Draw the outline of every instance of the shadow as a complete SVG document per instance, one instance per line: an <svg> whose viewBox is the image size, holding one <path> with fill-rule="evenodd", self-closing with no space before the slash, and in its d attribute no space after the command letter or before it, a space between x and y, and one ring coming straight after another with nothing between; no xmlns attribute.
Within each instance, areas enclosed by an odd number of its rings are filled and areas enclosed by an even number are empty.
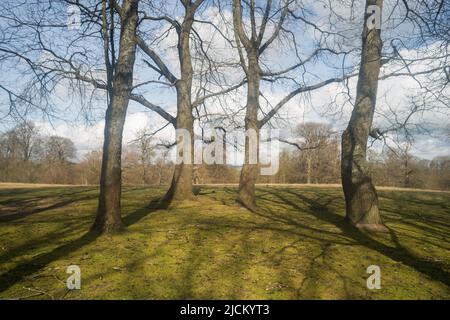
<svg viewBox="0 0 450 320"><path fill-rule="evenodd" d="M193 193L195 196L199 195L201 191L201 187L199 186L193 186Z"/></svg>
<svg viewBox="0 0 450 320"><path fill-rule="evenodd" d="M147 209L154 210L152 211L159 210L165 210L169 208L171 203L170 200L166 199L164 196L162 197L151 200L149 204L147 205Z"/></svg>
<svg viewBox="0 0 450 320"><path fill-rule="evenodd" d="M5 291L28 276L42 269L50 263L75 251L95 241L101 234L97 232L90 230L82 236L50 251L39 255L24 263L18 265L0 276L0 292ZM150 214L150 213L154 211L144 207L133 212L124 217L123 221L125 226L131 226Z"/></svg>
<svg viewBox="0 0 450 320"><path fill-rule="evenodd" d="M1 206L9 206L12 208L5 209L0 208L0 222L11 222L16 220L25 218L31 215L55 209L61 208L76 202L96 199L98 197L97 193L88 195L78 196L81 194L91 192L95 190L95 188L91 189L84 189L80 191L64 193L60 193L56 198L54 195L46 195L38 196L32 199L9 199L1 202ZM38 206L38 201L44 201L48 199L53 199L57 202L43 206Z"/></svg>
<svg viewBox="0 0 450 320"><path fill-rule="evenodd" d="M31 209L24 212L16 212L18 211L12 212L3 213L0 217L0 222L10 222L27 217L31 215L35 214L54 209L57 209L66 206L75 202L97 198L97 196L92 196L94 197L89 197L73 200L68 200L60 202L44 207Z"/></svg>
<svg viewBox="0 0 450 320"><path fill-rule="evenodd" d="M166 193L166 194L162 196L155 199L151 200L147 207L148 208L154 210L165 210L177 205L179 203L183 201L181 200L176 200L171 197ZM215 193L215 191L208 192L202 191L202 187L200 186L193 186L192 189L193 196L192 200L196 199L197 196L202 195L206 195Z"/></svg>
<svg viewBox="0 0 450 320"><path fill-rule="evenodd" d="M42 269L51 262L60 258L94 241L100 234L90 231L79 238L61 246L56 248L50 252L39 255L26 263L20 264L0 276L0 292L7 290L15 284L21 281L26 277Z"/></svg>
<svg viewBox="0 0 450 320"><path fill-rule="evenodd" d="M425 199L415 199L410 196L406 198L408 202L422 206L424 205L429 206L435 206L439 207L448 211L450 210L450 208L447 201L439 201L441 202L433 201L429 201ZM396 201L400 200L405 201L406 196L391 194L384 192L380 191L380 197ZM445 194L441 194L437 193L439 195L443 195ZM448 196L448 193L444 195ZM411 192L408 193L411 194Z"/></svg>
<svg viewBox="0 0 450 320"><path fill-rule="evenodd" d="M394 230L388 227L392 240L396 245L395 249L386 245L374 239L365 233L347 223L343 218L328 208L329 204L334 200L328 200L324 204L315 199L311 199L307 197L290 190L283 190L283 192L288 193L297 197L304 202L308 204L310 213L317 218L334 225L341 230L343 234L349 237L371 249L376 251L381 254L386 256L395 261L406 265L428 276L434 280L438 281L450 287L450 273L443 269L444 265L427 260L410 254L407 249L400 244ZM299 206L277 192L273 191L270 193L289 204L297 210L302 210Z"/></svg>
<svg viewBox="0 0 450 320"><path fill-rule="evenodd" d="M1 190L0 197L8 196L8 199L0 201L0 205L5 205L3 206L12 205L24 206L39 200L43 200L51 198L55 198L55 193L55 188L49 188L35 189L29 188L31 189L11 189ZM74 196L82 193L91 192L99 189L96 187L70 187L70 189L56 189L59 191L57 198L64 198L70 196ZM38 192L38 194L32 198L28 197L24 199L22 195L30 193L35 193ZM45 193L50 192L49 195Z"/></svg>
<svg viewBox="0 0 450 320"><path fill-rule="evenodd" d="M149 215L155 211L160 210L158 207L154 207L150 208L148 207L144 207L137 210L136 210L130 214L126 215L122 220L125 227L128 227L138 222Z"/></svg>

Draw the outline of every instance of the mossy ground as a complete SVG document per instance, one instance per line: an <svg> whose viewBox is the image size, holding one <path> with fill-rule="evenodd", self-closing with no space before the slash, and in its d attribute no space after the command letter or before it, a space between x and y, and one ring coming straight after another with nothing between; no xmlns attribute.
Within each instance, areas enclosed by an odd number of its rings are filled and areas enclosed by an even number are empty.
<svg viewBox="0 0 450 320"><path fill-rule="evenodd" d="M385 191L379 193L382 214L390 233L368 234L349 227L344 221L344 203L341 188L291 188L269 187L257 189L259 211L251 212L235 204L236 189L232 187L200 187L196 200L183 203L168 210L148 209L149 202L163 195L164 188L148 187L125 187L122 203L126 232L111 236L101 236L88 232L96 211L98 189L93 187L60 187L54 188L0 190L0 298L61 299L387 299L450 299L450 194L444 193ZM65 285L66 267L73 264L81 266L82 290L68 291ZM381 290L371 290L366 288L366 267L377 264L381 269Z"/></svg>

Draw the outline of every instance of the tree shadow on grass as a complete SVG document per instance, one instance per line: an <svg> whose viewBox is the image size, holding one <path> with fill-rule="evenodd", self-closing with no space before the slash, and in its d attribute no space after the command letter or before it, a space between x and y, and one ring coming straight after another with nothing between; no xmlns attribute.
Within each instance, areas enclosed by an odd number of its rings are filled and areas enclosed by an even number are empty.
<svg viewBox="0 0 450 320"><path fill-rule="evenodd" d="M42 195L38 195L32 198L18 199L13 197L6 200L0 201L0 223L5 222L11 222L28 217L28 216L39 213L64 207L77 202L82 202L97 199L98 197L98 187L90 187L88 188L84 187L80 190L76 187L69 187L73 189L66 190L65 189L58 193L56 197L54 193ZM128 187L123 189L122 194L143 190L147 187L134 187L132 188ZM39 205L39 201L46 201L51 202L44 205ZM7 208L1 208L1 206L5 206ZM77 188L74 191L73 188Z"/></svg>
<svg viewBox="0 0 450 320"><path fill-rule="evenodd" d="M22 211L13 211L3 212L0 218L0 223L12 222L16 220L25 218L31 215L43 212L50 210L61 208L68 205L78 201L91 200L98 196L93 196L79 199L71 200L66 200L52 204L47 206L34 208Z"/></svg>
<svg viewBox="0 0 450 320"><path fill-rule="evenodd" d="M18 265L0 276L0 292L5 291L28 276L40 270L52 262L73 252L95 241L100 235L99 233L89 230L80 237L54 249L52 251L41 254L24 263ZM144 207L139 209L138 209L124 217L123 221L125 226L129 226L139 221L154 211ZM49 237L47 241L53 241Z"/></svg>
<svg viewBox="0 0 450 320"><path fill-rule="evenodd" d="M46 253L40 255L22 264L20 264L0 276L0 292L5 291L28 276L40 270L53 261L58 259L94 241L100 234L89 231L79 238L71 241Z"/></svg>
<svg viewBox="0 0 450 320"><path fill-rule="evenodd" d="M28 217L28 216L50 210L61 208L76 202L92 200L98 197L97 193L93 194L88 194L96 189L82 189L84 190L59 194L58 196L50 195L44 195L29 199L11 199L0 202L2 206L7 206L7 208L0 208L0 223L4 223L11 222ZM39 205L38 201L55 200L45 205Z"/></svg>
<svg viewBox="0 0 450 320"><path fill-rule="evenodd" d="M322 203L317 199L312 199L288 189L282 191L297 197L309 206L309 213L323 221L334 225L345 235L353 239L359 243L386 256L395 261L408 266L428 276L432 279L440 282L450 287L450 273L443 269L444 265L427 260L413 255L398 241L398 237L393 229L389 228L391 239L395 245L395 249L386 245L374 239L367 234L351 226L340 216L328 208L333 199L329 199L326 203ZM281 194L279 191L271 191L271 194L288 204L297 210L304 211L297 204Z"/></svg>
<svg viewBox="0 0 450 320"><path fill-rule="evenodd" d="M12 205L20 207L35 203L36 201L48 199L73 197L79 194L90 192L94 191L98 189L97 187L69 187L69 189L48 188L36 189L12 189L0 190L0 198L5 197L6 199L0 201L0 205L6 205L4 206ZM33 194L29 196L23 197L23 194L27 194L31 193Z"/></svg>

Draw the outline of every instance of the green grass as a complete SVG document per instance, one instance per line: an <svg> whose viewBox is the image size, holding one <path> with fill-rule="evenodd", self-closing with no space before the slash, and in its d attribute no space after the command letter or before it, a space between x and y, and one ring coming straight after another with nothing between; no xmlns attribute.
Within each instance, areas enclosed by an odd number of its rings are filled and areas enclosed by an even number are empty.
<svg viewBox="0 0 450 320"><path fill-rule="evenodd" d="M112 236L98 236L88 232L95 214L98 189L90 187L63 187L57 188L0 190L0 298L63 299L382 299L450 299L450 194L444 193L385 191L379 193L382 214L390 232L376 235L364 233L349 227L344 221L344 203L341 189L291 188L259 188L257 193L260 210L254 213L235 205L235 188L201 187L196 201L186 202L169 210L148 209L148 203L163 194L163 188L143 187L125 187L123 194L123 213L126 232ZM82 273L82 290L68 291L65 286L66 267L73 264L79 265ZM381 267L381 290L368 290L366 286L366 267L374 264Z"/></svg>

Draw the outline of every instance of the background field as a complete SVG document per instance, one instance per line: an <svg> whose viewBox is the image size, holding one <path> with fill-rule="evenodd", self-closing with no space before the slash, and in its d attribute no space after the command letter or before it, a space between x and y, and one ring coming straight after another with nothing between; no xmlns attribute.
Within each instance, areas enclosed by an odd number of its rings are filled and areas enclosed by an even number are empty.
<svg viewBox="0 0 450 320"><path fill-rule="evenodd" d="M344 202L341 189L325 187L259 187L257 194L260 209L253 213L236 205L234 201L236 190L233 186L205 186L196 188L197 199L167 210L149 208L149 203L163 194L166 188L148 187L125 187L122 202L126 232L112 236L101 236L88 232L96 211L98 189L94 187L46 187L9 186L0 190L0 298L67 299L93 298L144 299L317 299L321 298L342 299L450 299L450 193L388 190L379 191L382 213L390 233L366 234L349 227L344 221ZM69 292L65 287L66 267L73 264L79 265L82 273L82 289ZM371 264L380 265L382 274L381 290L367 290L366 285L366 268Z"/></svg>

